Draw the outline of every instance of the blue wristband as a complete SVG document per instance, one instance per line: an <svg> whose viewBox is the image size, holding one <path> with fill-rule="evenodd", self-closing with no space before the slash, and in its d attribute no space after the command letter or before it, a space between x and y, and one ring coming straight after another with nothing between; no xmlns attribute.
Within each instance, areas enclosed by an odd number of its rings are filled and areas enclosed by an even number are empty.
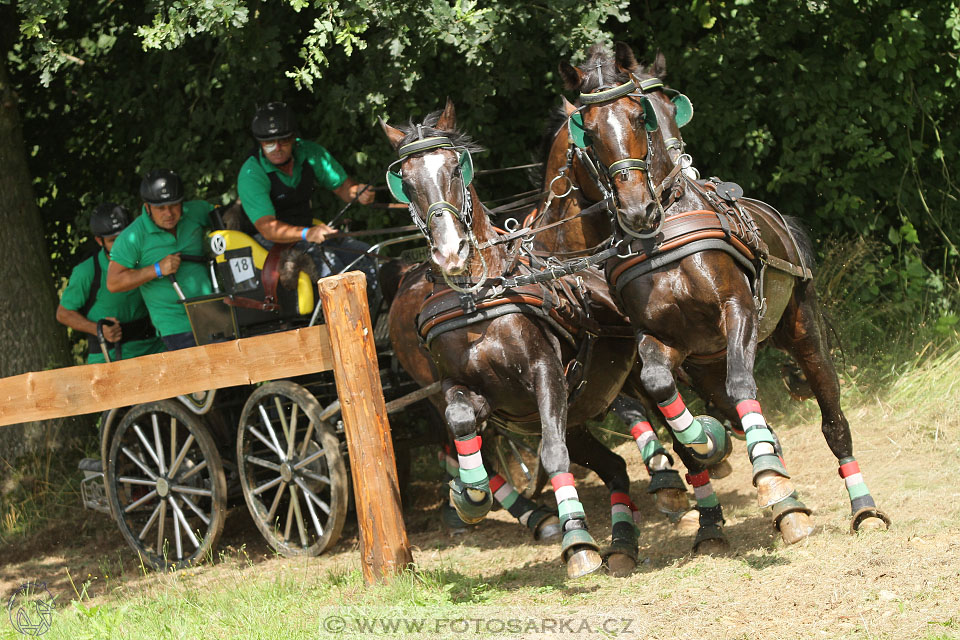
<svg viewBox="0 0 960 640"><path fill-rule="evenodd" d="M302 230L301 235L301 239L305 241L306 241L307 238L307 234L309 230L309 227L304 227Z"/></svg>
<svg viewBox="0 0 960 640"><path fill-rule="evenodd" d="M163 276L162 271L158 262L153 264L156 274L157 278L161 278Z"/></svg>

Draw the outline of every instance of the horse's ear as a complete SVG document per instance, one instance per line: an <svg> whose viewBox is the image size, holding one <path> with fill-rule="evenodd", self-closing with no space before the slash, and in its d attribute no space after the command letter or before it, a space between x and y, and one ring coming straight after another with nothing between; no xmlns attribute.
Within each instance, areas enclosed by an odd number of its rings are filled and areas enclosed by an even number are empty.
<svg viewBox="0 0 960 640"><path fill-rule="evenodd" d="M577 109L565 96L561 96L562 101L562 105L567 116L568 117L575 113Z"/></svg>
<svg viewBox="0 0 960 640"><path fill-rule="evenodd" d="M664 54L658 50L653 66L651 69L651 74L657 78L664 79L667 73L666 63Z"/></svg>
<svg viewBox="0 0 960 640"><path fill-rule="evenodd" d="M634 54L630 46L622 42L615 42L615 61L619 69L624 72L631 73L635 73L637 69L638 64Z"/></svg>
<svg viewBox="0 0 960 640"><path fill-rule="evenodd" d="M454 131L456 119L454 105L448 96L446 101L446 105L437 122L436 129L443 131Z"/></svg>
<svg viewBox="0 0 960 640"><path fill-rule="evenodd" d="M402 131L387 124L382 118L378 118L382 129L396 151L399 146L405 136L405 135Z"/></svg>
<svg viewBox="0 0 960 640"><path fill-rule="evenodd" d="M559 73L564 82L565 88L569 90L579 90L582 84L583 78L583 73L577 68L567 62L563 61L559 63Z"/></svg>

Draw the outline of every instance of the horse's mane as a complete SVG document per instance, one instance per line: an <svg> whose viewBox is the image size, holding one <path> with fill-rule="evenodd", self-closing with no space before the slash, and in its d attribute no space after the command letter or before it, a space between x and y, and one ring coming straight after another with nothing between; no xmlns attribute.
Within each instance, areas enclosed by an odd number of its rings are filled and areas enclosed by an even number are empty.
<svg viewBox="0 0 960 640"><path fill-rule="evenodd" d="M654 77L644 66L638 63L629 69L629 73L618 68L614 56L603 43L597 43L588 48L586 61L582 65L578 65L578 69L584 74L584 81L580 89L581 93L589 93L619 85L629 81L631 74L642 80Z"/></svg>
<svg viewBox="0 0 960 640"><path fill-rule="evenodd" d="M424 137L440 136L449 138L455 146L464 148L471 153L477 153L487 150L476 143L466 134L458 130L446 131L435 128L443 110L438 110L428 114L420 125L420 131ZM403 132L405 136L399 146L418 140L418 125L412 119L405 125L395 127Z"/></svg>

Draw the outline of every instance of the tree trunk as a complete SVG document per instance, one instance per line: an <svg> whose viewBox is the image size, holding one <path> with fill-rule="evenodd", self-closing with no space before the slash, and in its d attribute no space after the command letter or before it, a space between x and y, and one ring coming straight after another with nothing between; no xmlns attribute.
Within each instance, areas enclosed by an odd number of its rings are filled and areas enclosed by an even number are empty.
<svg viewBox="0 0 960 640"><path fill-rule="evenodd" d="M55 320L57 300L41 219L33 193L24 142L18 114L18 99L8 78L6 63L6 47L0 47L0 122L0 248L0 377L69 365L69 349L65 328ZM23 454L62 441L65 426L76 421L49 421L28 423L0 428L0 457L11 461Z"/></svg>

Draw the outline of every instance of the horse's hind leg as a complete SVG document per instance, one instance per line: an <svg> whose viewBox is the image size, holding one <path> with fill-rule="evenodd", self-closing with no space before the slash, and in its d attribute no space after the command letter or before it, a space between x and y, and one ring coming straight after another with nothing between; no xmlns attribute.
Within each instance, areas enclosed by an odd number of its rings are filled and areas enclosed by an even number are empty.
<svg viewBox="0 0 960 640"><path fill-rule="evenodd" d="M602 555L611 574L620 577L628 575L635 569L638 554L639 512L629 496L629 476L624 459L606 447L584 428L578 427L568 431L567 443L572 461L594 471L602 480L610 493L612 520L611 545Z"/></svg>
<svg viewBox="0 0 960 640"><path fill-rule="evenodd" d="M672 522L676 522L690 509L685 486L678 471L673 468L673 461L660 442L654 429L648 420L643 405L634 398L621 394L615 400L611 407L615 415L629 427L630 433L637 445L650 479L647 492L653 494L658 510L665 514Z"/></svg>
<svg viewBox="0 0 960 640"><path fill-rule="evenodd" d="M467 524L473 524L482 520L492 506L492 494L487 473L484 467L480 450L481 440L478 434L477 416L484 404L484 400L461 385L451 385L445 389L444 394L447 405L445 415L448 426L453 435L458 457L458 477L450 482L450 500L461 520Z"/></svg>
<svg viewBox="0 0 960 640"><path fill-rule="evenodd" d="M776 441L763 416L760 404L756 401L757 389L753 373L757 342L758 317L752 308L752 298L744 300L732 298L723 305L723 323L727 337L727 363L726 392L735 407L746 437L748 455L753 468L753 482L757 489L759 506L772 508L775 526L779 529L785 542L792 544L808 536L813 530L809 509L800 501L781 458L774 449Z"/></svg>
<svg viewBox="0 0 960 640"><path fill-rule="evenodd" d="M680 364L681 356L677 350L646 334L640 333L638 351L642 363L641 380L648 395L655 401L677 440L684 446L703 464L709 466L717 463L729 454L731 444L722 425L714 419L707 416L692 417L679 393L673 375L673 370Z"/></svg>
<svg viewBox="0 0 960 640"><path fill-rule="evenodd" d="M707 555L725 553L729 548L729 543L723 530L724 518L721 504L712 486L709 470L674 436L674 449L688 471L685 479L694 489L698 515L698 527L693 546L694 553Z"/></svg>
<svg viewBox="0 0 960 640"><path fill-rule="evenodd" d="M848 422L840 407L840 390L836 372L829 350L823 321L819 310L815 291L811 284L798 284L793 297L778 327L774 338L777 345L788 350L794 357L804 372L820 407L822 418L822 431L829 447L838 460L840 477L844 479L850 500L852 513L851 530L855 532L861 529L887 528L890 522L887 515L878 509L865 483L857 462L853 455L852 439Z"/></svg>

